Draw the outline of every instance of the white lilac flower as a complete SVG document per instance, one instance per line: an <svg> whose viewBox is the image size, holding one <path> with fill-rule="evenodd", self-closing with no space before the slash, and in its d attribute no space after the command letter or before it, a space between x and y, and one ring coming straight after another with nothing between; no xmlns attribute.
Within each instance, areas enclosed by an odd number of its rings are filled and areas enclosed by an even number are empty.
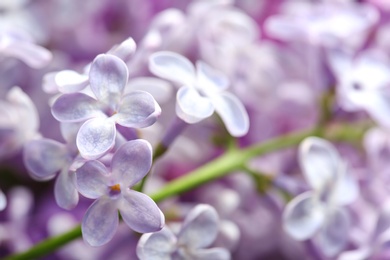
<svg viewBox="0 0 390 260"><path fill-rule="evenodd" d="M350 175L345 162L341 159L339 154L332 144L325 140L315 137L309 137L303 141L299 148L299 161L305 177L312 190L300 194L287 204L283 214L283 223L285 231L297 240L305 240L313 237L320 248L326 256L330 257L334 256L342 250L347 244L350 218L344 206L351 203L358 195L358 186L356 182Z"/></svg>
<svg viewBox="0 0 390 260"><path fill-rule="evenodd" d="M88 209L82 221L82 232L84 240L93 246L99 246L105 244L111 240L115 233L118 225L118 209L124 221L129 227L137 232L146 233L160 231L164 224L164 216L156 204L151 198L144 194L130 189L148 173L152 164L152 149L150 144L144 140L138 139L126 143L119 148L112 158L110 170L101 162L95 160L87 162L76 171L76 181L79 192L84 196L96 200Z"/></svg>
<svg viewBox="0 0 390 260"><path fill-rule="evenodd" d="M229 85L229 79L200 60L196 64L196 69L188 59L181 55L176 53L163 51L155 53L150 56L149 68L152 73L162 78L174 81L183 85L177 92L176 112L177 116L187 123L192 124L200 121L211 116L215 111L219 114L231 136L239 137L244 135L248 132L249 126L249 120L247 112L239 99L234 95L226 91Z"/></svg>
<svg viewBox="0 0 390 260"><path fill-rule="evenodd" d="M213 242L217 235L219 222L218 215L214 208L205 204L200 204L193 209L186 217L178 234L176 236L168 227L164 227L160 232L145 234L140 238L137 248L137 256L142 260L166 260L170 259L179 260L191 259L204 260L226 260L230 259L230 255L229 251L223 248L208 248Z"/></svg>
<svg viewBox="0 0 390 260"><path fill-rule="evenodd" d="M109 54L102 54L97 56L91 65L89 76L90 87L96 99L83 93L78 93L64 94L55 101L52 107L52 113L55 118L61 122L79 122L86 121L81 127L77 135L77 146L81 155L87 159L96 159L107 153L115 145L116 131L116 124L126 127L137 128L141 128L149 126L155 123L161 112L161 109L151 94L144 91L134 91L124 94L124 90L128 80L128 70L125 63L117 57Z"/></svg>

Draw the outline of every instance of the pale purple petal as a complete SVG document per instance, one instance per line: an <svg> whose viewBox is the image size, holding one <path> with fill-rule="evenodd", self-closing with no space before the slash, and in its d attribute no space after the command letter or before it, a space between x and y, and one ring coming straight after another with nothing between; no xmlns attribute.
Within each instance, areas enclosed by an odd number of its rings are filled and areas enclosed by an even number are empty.
<svg viewBox="0 0 390 260"><path fill-rule="evenodd" d="M347 212L343 209L335 209L334 211L327 215L324 225L320 230L318 234L315 239L316 242L321 251L328 257L333 257L337 254L344 249L348 241L350 221Z"/></svg>
<svg viewBox="0 0 390 260"><path fill-rule="evenodd" d="M301 168L307 181L311 186L314 189L318 191L323 189L324 185L329 185L332 181L336 180L341 165L340 162L340 157L337 151L331 143L323 139L315 137L309 137L304 140L301 144L299 148L299 160Z"/></svg>
<svg viewBox="0 0 390 260"><path fill-rule="evenodd" d="M161 113L161 108L154 99L152 95L144 91L133 91L123 97L121 101L121 105L118 112L115 116L115 119L117 123L123 126L129 127L140 128L147 127L154 124Z"/></svg>
<svg viewBox="0 0 390 260"><path fill-rule="evenodd" d="M112 149L115 143L116 131L115 123L111 120L104 118L95 118L87 121L82 125L78 133L76 141L81 156L87 159L91 160L99 158L108 152Z"/></svg>
<svg viewBox="0 0 390 260"><path fill-rule="evenodd" d="M152 163L152 146L145 140L139 139L130 141L122 145L115 153L112 159L111 166L111 175L115 183L121 183L125 187L131 187L141 180L149 171L151 167Z"/></svg>
<svg viewBox="0 0 390 260"><path fill-rule="evenodd" d="M229 81L227 77L221 72L214 69L207 64L201 61L197 61L196 65L197 71L197 83L196 81L197 87L198 87L208 95L210 95L223 91L227 89L229 85Z"/></svg>
<svg viewBox="0 0 390 260"><path fill-rule="evenodd" d="M59 91L63 93L71 93L75 92L80 91L86 87L89 83L87 75L77 73L76 71L68 70L64 70L56 73L54 79Z"/></svg>
<svg viewBox="0 0 390 260"><path fill-rule="evenodd" d="M178 90L177 95L176 112L177 116L187 123L191 124L196 123L202 120L211 116L214 112L214 107L212 103L209 98L204 97L200 95L196 89L189 87L183 87Z"/></svg>
<svg viewBox="0 0 390 260"><path fill-rule="evenodd" d="M183 223L182 227L178 236L178 243L194 249L203 248L210 246L215 239L218 233L219 225L218 227L219 219L218 214L214 208L209 205L205 204L199 204L193 209L189 212L186 218Z"/></svg>
<svg viewBox="0 0 390 260"><path fill-rule="evenodd" d="M149 59L149 70L155 75L159 77L179 83L183 85L192 86L195 82L195 69L192 63L185 57L177 53L166 51L160 51L162 52L157 52L151 55Z"/></svg>
<svg viewBox="0 0 390 260"><path fill-rule="evenodd" d="M139 77L133 79L129 81L125 91L125 93L129 93L130 91L139 90L145 91L151 94L155 99L158 103L166 103L172 96L173 98L173 89L172 87L167 81L156 78L150 77Z"/></svg>
<svg viewBox="0 0 390 260"><path fill-rule="evenodd" d="M100 104L93 98L89 96L82 93L74 93L70 94L65 94L60 96L54 103L51 109L53 115L58 121L63 122L80 122L94 117L98 117L102 115L102 113L100 110Z"/></svg>
<svg viewBox="0 0 390 260"><path fill-rule="evenodd" d="M103 245L107 243L111 240L115 233L117 229L119 220L116 204L110 199L106 197L102 197L94 202L88 209L83 219L81 229L82 227L82 232L83 238L86 242L92 246L99 246Z"/></svg>
<svg viewBox="0 0 390 260"><path fill-rule="evenodd" d="M239 137L243 136L248 133L249 127L249 117L247 112L244 106L239 99L235 96L226 92L210 97L213 105L214 105L216 111L220 116L224 123L228 131L231 135L235 137Z"/></svg>
<svg viewBox="0 0 390 260"><path fill-rule="evenodd" d="M113 109L117 109L117 105L122 95L128 79L128 70L126 64L119 58L115 56L108 54L99 54L95 59L91 65L89 76L90 85L93 92L99 101L105 102L107 104L111 105Z"/></svg>
<svg viewBox="0 0 390 260"><path fill-rule="evenodd" d="M161 230L165 223L165 219L163 214L153 200L145 194L128 189L122 191L122 193L124 198L119 205L119 209L122 217L125 223L132 229L137 232L143 233L147 233L154 232Z"/></svg>
<svg viewBox="0 0 390 260"><path fill-rule="evenodd" d="M165 227L160 231L154 233L150 233L142 235L137 245L136 253L140 260L148 260L152 259L159 260L171 260L171 253L175 250L176 242L176 237L169 228Z"/></svg>
<svg viewBox="0 0 390 260"><path fill-rule="evenodd" d="M297 240L305 240L312 237L320 228L324 222L325 214L324 210L318 200L315 199L312 192L306 192L299 195L289 202L286 207L283 213L283 226L285 231L291 236Z"/></svg>
<svg viewBox="0 0 390 260"><path fill-rule="evenodd" d="M95 199L107 193L108 189L107 182L108 184L108 177L109 173L105 165L98 161L88 161L82 166L76 170L76 182L77 190L84 196L88 198Z"/></svg>
<svg viewBox="0 0 390 260"><path fill-rule="evenodd" d="M231 258L230 253L227 249L223 248L211 248L209 249L199 249L192 253L191 254L191 259L196 260L230 260Z"/></svg>
<svg viewBox="0 0 390 260"><path fill-rule="evenodd" d="M126 62L127 61L132 57L135 52L136 48L136 44L134 40L130 37L118 45L113 47L112 49L107 52L107 54L110 54L116 56Z"/></svg>
<svg viewBox="0 0 390 260"><path fill-rule="evenodd" d="M346 165L341 163L340 166L340 170L338 178L336 182L333 187L332 195L333 200L336 204L341 206L350 204L351 203L358 197L359 193L359 186L357 182L353 177L348 170Z"/></svg>
<svg viewBox="0 0 390 260"><path fill-rule="evenodd" d="M0 211L4 210L4 209L7 205L7 200L5 195L0 189Z"/></svg>
<svg viewBox="0 0 390 260"><path fill-rule="evenodd" d="M26 63L30 67L35 69L39 69L47 66L52 59L52 53L48 50L42 47L29 42L17 41L13 41L8 47L2 50L2 53L9 56L15 57L21 60Z"/></svg>
<svg viewBox="0 0 390 260"><path fill-rule="evenodd" d="M56 172L66 165L68 155L66 147L62 144L56 141L48 139L42 139L40 140L34 140L27 143L24 148L23 157L24 163L30 174L34 179L41 180L47 180L52 178L55 176Z"/></svg>
<svg viewBox="0 0 390 260"><path fill-rule="evenodd" d="M56 76L58 72L51 72L45 74L42 81L42 88L46 93L53 94L58 93L58 87L55 81L55 76Z"/></svg>
<svg viewBox="0 0 390 260"><path fill-rule="evenodd" d="M60 123L60 127L61 135L64 139L68 145L74 145L75 147L77 134L82 124L83 123Z"/></svg>
<svg viewBox="0 0 390 260"><path fill-rule="evenodd" d="M369 259L369 258L371 255L373 250L369 247L363 247L355 250L345 251L341 253L337 259L340 260L364 260Z"/></svg>
<svg viewBox="0 0 390 260"><path fill-rule="evenodd" d="M54 192L55 199L58 206L64 209L70 210L74 208L77 204L79 199L79 196L75 186L75 173L73 172L69 172L67 167L65 167L60 173L57 178L55 183Z"/></svg>

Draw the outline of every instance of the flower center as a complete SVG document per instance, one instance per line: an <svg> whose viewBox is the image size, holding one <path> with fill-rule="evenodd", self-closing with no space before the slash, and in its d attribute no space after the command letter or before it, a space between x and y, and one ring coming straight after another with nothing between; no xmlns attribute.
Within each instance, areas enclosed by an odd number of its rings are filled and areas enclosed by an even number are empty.
<svg viewBox="0 0 390 260"><path fill-rule="evenodd" d="M121 190L120 188L120 184L116 184L110 187L110 188L112 192L120 192Z"/></svg>
<svg viewBox="0 0 390 260"><path fill-rule="evenodd" d="M120 184L116 184L114 185L109 187L110 189L109 194L112 199L117 199L121 193L121 189Z"/></svg>

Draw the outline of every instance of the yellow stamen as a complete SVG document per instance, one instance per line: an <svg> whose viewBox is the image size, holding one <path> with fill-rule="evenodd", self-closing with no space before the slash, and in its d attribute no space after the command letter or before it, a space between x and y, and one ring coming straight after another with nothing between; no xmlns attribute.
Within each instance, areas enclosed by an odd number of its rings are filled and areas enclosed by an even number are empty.
<svg viewBox="0 0 390 260"><path fill-rule="evenodd" d="M116 184L110 187L112 191L120 191L120 184Z"/></svg>

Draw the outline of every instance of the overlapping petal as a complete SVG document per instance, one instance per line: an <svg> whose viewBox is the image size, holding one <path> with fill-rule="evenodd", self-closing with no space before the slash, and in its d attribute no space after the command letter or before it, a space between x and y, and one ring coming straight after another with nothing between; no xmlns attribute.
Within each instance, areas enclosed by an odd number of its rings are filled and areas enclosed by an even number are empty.
<svg viewBox="0 0 390 260"><path fill-rule="evenodd" d="M125 93L128 93L135 90L140 90L145 91L151 94L158 103L164 103L168 101L173 95L173 91L172 87L167 81L156 78L150 77L136 77L138 78L131 79L128 83ZM126 90L130 90L128 91L126 92Z"/></svg>
<svg viewBox="0 0 390 260"><path fill-rule="evenodd" d="M289 202L286 207L283 213L283 226L285 231L294 238L298 240L304 240L309 238L313 236L320 228L323 224L325 220L325 212L322 206L319 201L315 199L312 192L306 192L299 195Z"/></svg>
<svg viewBox="0 0 390 260"><path fill-rule="evenodd" d="M108 174L109 174L105 166L101 162L97 161L88 161L76 171L76 178L77 188L80 193L84 196L88 198L95 199L107 193L108 187L107 188Z"/></svg>
<svg viewBox="0 0 390 260"><path fill-rule="evenodd" d="M356 180L352 177L348 171L347 166L341 163L340 162L340 167L342 167L340 170L338 178L335 183L332 192L332 199L336 204L340 206L347 205L351 203L358 197L359 193L359 186Z"/></svg>
<svg viewBox="0 0 390 260"><path fill-rule="evenodd" d="M54 190L54 194L57 205L61 207L62 208L69 210L74 208L77 204L79 200L79 196L76 188L74 179L75 175L74 173L69 172L67 167L64 167L62 171L60 173L56 180Z"/></svg>
<svg viewBox="0 0 390 260"><path fill-rule="evenodd" d="M108 197L102 197L94 202L88 209L84 217L81 225L83 238L86 242L92 246L100 246L105 244L111 240L115 233L117 229L119 220L117 211L116 204L111 201Z"/></svg>
<svg viewBox="0 0 390 260"><path fill-rule="evenodd" d="M249 130L249 117L246 110L244 106L239 99L235 96L227 92L226 92L210 97L213 105L214 105L216 111L220 116L224 123L227 129L232 136L239 137L244 136Z"/></svg>
<svg viewBox="0 0 390 260"><path fill-rule="evenodd" d="M171 253L175 250L176 244L176 237L169 228L164 227L162 230L154 233L149 233L142 236L139 241L137 247L137 256L142 260L154 259L159 260L171 260Z"/></svg>
<svg viewBox="0 0 390 260"><path fill-rule="evenodd" d="M187 216L178 235L178 243L181 244L186 245L194 249L203 248L210 246L215 239L218 233L218 222L219 220L218 215L215 209L209 205L204 204L200 204L193 209Z"/></svg>
<svg viewBox="0 0 390 260"><path fill-rule="evenodd" d="M132 56L135 52L136 48L136 44L132 37L130 37L118 45L113 47L112 49L108 51L108 55L109 54L116 56L124 61L128 61Z"/></svg>
<svg viewBox="0 0 390 260"><path fill-rule="evenodd" d="M161 113L161 108L154 99L152 95L144 91L133 91L126 95L122 98L120 108L118 112L115 116L115 119L117 123L123 126L129 127L140 128L147 127L155 123L157 119Z"/></svg>
<svg viewBox="0 0 390 260"><path fill-rule="evenodd" d="M149 171L151 167L152 163L152 148L150 144L146 141L141 139L130 141L122 145L115 153L112 159L111 164L112 173L112 178L115 183L122 183L124 187L131 187L141 180Z"/></svg>
<svg viewBox="0 0 390 260"><path fill-rule="evenodd" d="M154 232L161 230L165 223L165 219L163 214L160 210L156 204L151 198L144 194L130 189L122 190L123 198L124 198L118 206L120 212L122 217L125 222L129 227L137 232L143 233L147 233Z"/></svg>
<svg viewBox="0 0 390 260"><path fill-rule="evenodd" d="M214 69L207 64L201 61L197 61L196 66L197 71L196 86L209 95L210 94L214 94L220 92L221 92L227 89L229 85L229 81L227 77L221 72Z"/></svg>
<svg viewBox="0 0 390 260"><path fill-rule="evenodd" d="M189 87L183 87L178 90L177 95L176 112L179 118L188 123L191 124L198 122L210 116L214 113L214 106L209 98L204 97L200 95L196 89Z"/></svg>
<svg viewBox="0 0 390 260"><path fill-rule="evenodd" d="M89 83L87 75L77 73L76 71L68 70L64 70L56 73L54 77L54 81L57 86L58 86L58 90L63 93L71 93L75 92L80 91L86 87Z"/></svg>
<svg viewBox="0 0 390 260"><path fill-rule="evenodd" d="M115 123L111 120L104 118L94 118L85 122L81 127L78 133L76 140L77 146L81 155L86 159L92 160L99 158L108 152L113 147L115 143L116 131Z"/></svg>

